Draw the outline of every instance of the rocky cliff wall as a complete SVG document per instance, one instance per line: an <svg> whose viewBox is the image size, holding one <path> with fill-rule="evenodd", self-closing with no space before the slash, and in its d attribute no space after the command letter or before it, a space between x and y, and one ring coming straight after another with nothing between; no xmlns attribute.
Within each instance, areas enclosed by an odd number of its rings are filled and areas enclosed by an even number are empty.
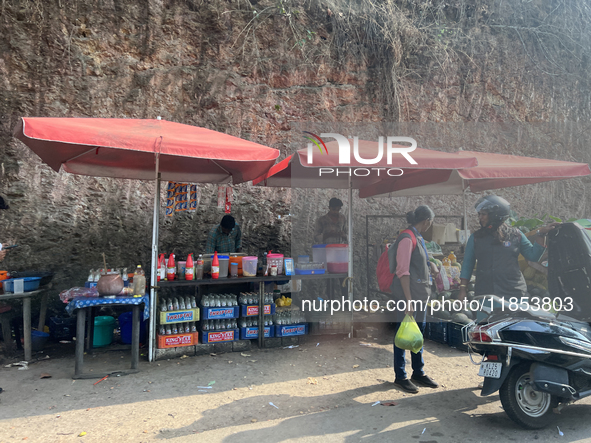
<svg viewBox="0 0 591 443"><path fill-rule="evenodd" d="M421 146L452 151L462 148L588 162L589 76L587 72L589 12L585 1L520 2L450 1L373 1L201 0L97 1L63 0L5 0L0 7L0 192L8 197L12 209L0 212L0 239L17 239L21 245L1 266L8 269L39 269L55 271L54 290L82 284L90 268L101 267L101 253L106 253L110 266L148 265L154 183L85 177L53 172L11 134L19 116L161 118L217 130L280 149L284 156L302 145L297 122L430 122L438 125L399 127L405 136L415 136ZM310 220L324 211L328 197L344 193L323 190L292 199L289 189L267 189L245 184L236 186L233 213L242 225L247 252L257 254L266 249L288 250L291 238L291 217L277 217L291 213ZM573 180L501 191L521 214L550 213L565 217L586 215L589 207L588 180ZM184 256L203 247L206 233L224 215L216 206L216 187L204 185L198 212L165 219L162 208L161 250ZM460 198L370 199L355 202L356 267L364 266L365 214L400 214L423 202L432 206L438 214L461 214ZM303 224L296 236L307 235L311 224ZM513 124L509 131L491 123ZM476 131L468 124L482 123Z"/></svg>

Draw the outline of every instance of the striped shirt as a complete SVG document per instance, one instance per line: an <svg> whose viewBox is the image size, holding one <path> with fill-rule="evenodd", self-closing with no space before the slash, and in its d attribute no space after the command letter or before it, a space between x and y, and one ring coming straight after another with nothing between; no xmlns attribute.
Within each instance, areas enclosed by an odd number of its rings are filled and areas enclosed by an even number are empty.
<svg viewBox="0 0 591 443"><path fill-rule="evenodd" d="M210 231L206 242L205 253L213 253L216 251L219 253L233 253L241 248L241 230L237 222L229 235L223 233L220 225Z"/></svg>

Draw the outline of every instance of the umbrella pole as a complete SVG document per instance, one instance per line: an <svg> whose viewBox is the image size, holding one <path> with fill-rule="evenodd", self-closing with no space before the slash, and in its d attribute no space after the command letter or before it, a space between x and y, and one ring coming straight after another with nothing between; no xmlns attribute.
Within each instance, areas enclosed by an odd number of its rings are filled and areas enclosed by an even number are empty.
<svg viewBox="0 0 591 443"><path fill-rule="evenodd" d="M151 276L150 289L150 309L149 332L149 362L154 361L155 357L156 327L156 300L158 292L157 289L157 277L158 247L159 225L160 190L160 183L161 175L159 171L159 156L156 154L156 172L154 205L153 222Z"/></svg>
<svg viewBox="0 0 591 443"><path fill-rule="evenodd" d="M467 189L464 189L462 194L463 198L463 206L464 224L463 228L464 232L464 244L466 244L468 240L467 232L467 220L466 199L466 193ZM463 183L463 178L462 180L462 185Z"/></svg>
<svg viewBox="0 0 591 443"><path fill-rule="evenodd" d="M353 224L352 220L353 214L353 193L352 184L351 169L350 168L349 181L348 198L349 202L348 207L348 243L349 247L348 249L349 255L347 287L348 291L348 299L350 303L351 307L353 303L353 279L352 281L353 273L353 245L352 241L353 237ZM349 337L350 339L353 335L353 309L351 309L351 325Z"/></svg>

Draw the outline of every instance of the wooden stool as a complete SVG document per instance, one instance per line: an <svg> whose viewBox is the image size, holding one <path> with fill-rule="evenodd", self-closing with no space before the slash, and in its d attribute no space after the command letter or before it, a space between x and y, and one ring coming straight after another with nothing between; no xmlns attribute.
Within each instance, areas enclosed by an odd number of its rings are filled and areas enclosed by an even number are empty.
<svg viewBox="0 0 591 443"><path fill-rule="evenodd" d="M12 352L14 348L14 344L12 338L11 320L12 316L10 312L12 306L0 304L0 325L2 332L3 339L5 344L4 346L7 352Z"/></svg>

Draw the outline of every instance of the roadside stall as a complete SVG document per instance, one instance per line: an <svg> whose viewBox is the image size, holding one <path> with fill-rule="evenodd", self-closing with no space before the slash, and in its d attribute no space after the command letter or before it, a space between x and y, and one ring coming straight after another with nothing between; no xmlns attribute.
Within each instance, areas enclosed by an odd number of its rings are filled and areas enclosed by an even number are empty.
<svg viewBox="0 0 591 443"><path fill-rule="evenodd" d="M391 183L373 184L360 190L360 197L365 198L374 197L401 197L435 195L462 195L463 199L464 226L463 243L468 241L466 197L467 192L480 192L504 188L586 176L591 172L588 164L501 154L470 151L462 151L455 154L471 158L476 158L479 164L475 167L466 169L460 168L448 172L447 177L440 181L413 187L409 186L401 187ZM431 339L462 349L468 350L462 341L461 329L465 323L475 318L475 312L465 310L457 313L438 311L438 316L428 322L428 333ZM438 283L438 293L439 301L448 300L452 301L457 298L461 265L451 257L444 256L445 263L439 262L438 266L444 269L445 273ZM547 271L547 263L528 262L521 256L520 265L532 296L544 296L547 289L546 277ZM373 293L384 294L370 287L370 276L375 274L375 267L370 267L369 252L368 247L368 279L367 288L368 294ZM528 226L527 222L515 225ZM536 234L534 229L529 234ZM532 223L531 230L536 225Z"/></svg>
<svg viewBox="0 0 591 443"><path fill-rule="evenodd" d="M377 142L357 140L356 157L347 164L341 164L338 142L329 142L324 145L325 153L309 159L310 149L303 149L285 159L270 169L269 172L253 181L255 185L278 187L329 189L348 189L348 230L347 290L349 303L354 301L352 280L354 276L353 267L353 223L353 189L361 189L373 185L378 189L386 183L391 184L398 189L439 182L448 177L452 170L459 168L470 168L477 165L477 160L468 156L417 148L412 153L415 164L410 163L406 157L399 155L388 157L383 155L383 147ZM313 320L323 321L331 317L330 312L328 315L308 316ZM353 310L346 314L350 332L352 326ZM356 158L375 159L371 167ZM311 294L313 299L326 297L322 294ZM296 243L302 243L303 239L298 238Z"/></svg>
<svg viewBox="0 0 591 443"><path fill-rule="evenodd" d="M145 298L150 307L144 317L149 314L149 360L154 361L156 345L156 316L159 287L157 283L158 253L158 239L161 181L192 183L239 183L251 180L261 175L271 167L279 155L279 151L259 144L207 129L161 120L82 118L21 118L13 134L30 148L57 173L62 168L69 173L93 176L145 180L155 180L150 296ZM138 318L134 322L134 354L136 354L139 337ZM83 309L78 310L78 327L84 324ZM77 343L77 356L83 355L83 340ZM138 359L133 354L131 362Z"/></svg>

